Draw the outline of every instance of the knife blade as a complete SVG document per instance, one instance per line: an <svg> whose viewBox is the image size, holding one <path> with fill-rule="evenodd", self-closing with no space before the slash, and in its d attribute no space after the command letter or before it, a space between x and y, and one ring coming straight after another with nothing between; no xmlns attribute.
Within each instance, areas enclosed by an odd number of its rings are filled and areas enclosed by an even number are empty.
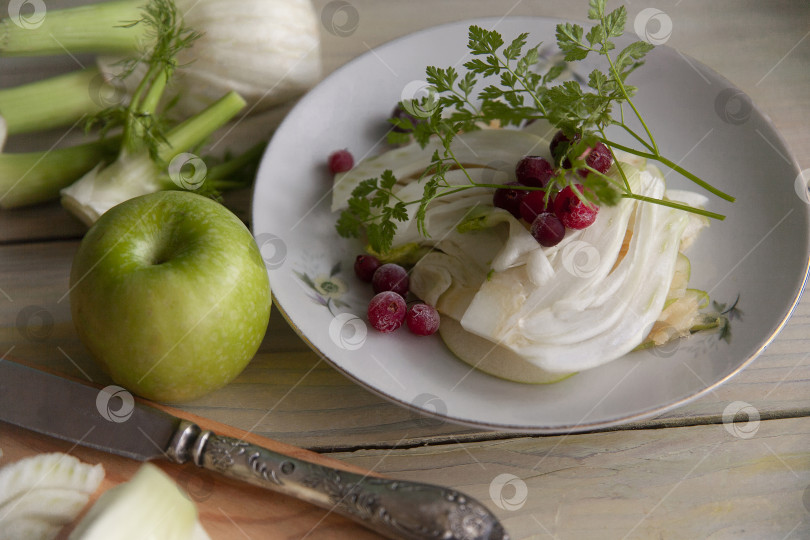
<svg viewBox="0 0 810 540"><path fill-rule="evenodd" d="M480 502L455 490L435 485L358 474L303 460L261 447L240 439L222 436L200 428L195 424L134 400L122 387L110 386L100 390L6 360L0 359L0 420L37 432L140 461L164 459L180 464L189 462L222 475L301 499L349 518L389 538L415 539L432 538L451 540L508 540L508 535L499 520Z"/></svg>

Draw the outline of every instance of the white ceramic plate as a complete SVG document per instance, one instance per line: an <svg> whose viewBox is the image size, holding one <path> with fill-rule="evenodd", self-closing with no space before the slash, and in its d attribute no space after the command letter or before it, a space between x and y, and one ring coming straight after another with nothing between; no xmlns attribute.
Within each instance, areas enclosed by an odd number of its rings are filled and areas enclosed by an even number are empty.
<svg viewBox="0 0 810 540"><path fill-rule="evenodd" d="M808 209L806 188L788 148L767 118L724 78L674 50L659 46L648 56L647 64L631 76L640 91L635 99L665 155L738 198L734 205L713 198L710 208L729 216L723 223L715 222L691 249L692 275L690 286L708 291L714 300L730 304L738 297L742 317L734 317L730 342L719 340L716 333L699 334L662 349L638 352L552 385L525 385L501 380L471 369L448 352L438 336L418 339L404 329L392 335L379 334L363 322L371 288L354 277L352 266L362 244L340 238L333 229L336 216L330 213L330 176L324 163L329 152L347 147L358 159L381 151L387 127L385 120L407 86L423 79L425 65L460 66L466 56L467 28L473 23L500 31L507 41L523 31L531 32L530 42L553 43L556 20L541 18L509 18L466 21L423 30L373 50L340 68L300 101L274 136L259 170L253 202L253 229L268 267L275 302L303 338L339 371L377 394L426 414L481 428L552 433L601 428L656 415L705 393L741 370L763 350L783 325L800 296L808 268ZM687 182L675 174L668 174L669 187L688 187Z"/></svg>

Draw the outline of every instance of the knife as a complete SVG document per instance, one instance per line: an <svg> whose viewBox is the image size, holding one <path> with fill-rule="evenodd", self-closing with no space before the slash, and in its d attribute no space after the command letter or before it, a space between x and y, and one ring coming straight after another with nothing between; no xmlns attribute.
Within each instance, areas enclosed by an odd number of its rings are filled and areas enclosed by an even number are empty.
<svg viewBox="0 0 810 540"><path fill-rule="evenodd" d="M218 435L153 407L134 401L129 393L121 392L116 399L108 388L100 390L6 360L0 359L0 420L44 434L140 461L164 459L180 464L191 462L198 466L226 476L301 499L349 518L389 538L416 539L432 538L448 540L508 540L508 535L496 517L478 501L455 490L434 485L356 474L295 458L237 439Z"/></svg>

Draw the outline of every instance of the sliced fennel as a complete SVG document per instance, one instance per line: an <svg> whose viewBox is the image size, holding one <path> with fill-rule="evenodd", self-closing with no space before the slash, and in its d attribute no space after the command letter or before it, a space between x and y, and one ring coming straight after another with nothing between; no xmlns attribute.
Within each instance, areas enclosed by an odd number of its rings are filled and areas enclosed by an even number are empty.
<svg viewBox="0 0 810 540"><path fill-rule="evenodd" d="M503 184L513 178L510 170L523 155L542 155L548 145L543 136L550 132L545 125L527 131L494 129L463 134L464 144L454 139L454 151L466 170L450 170L446 175L448 194L433 200L425 215L425 236L416 228L414 207L408 207L408 219L398 225L393 242L394 250L405 245L432 248L412 267L411 291L443 313L442 338L456 355L479 369L504 378L526 382L552 382L574 372L589 369L623 356L641 344L666 307L676 304L685 310L698 307L679 300L687 296L688 260L679 253L708 223L706 218L674 208L626 198L614 206L602 206L594 225L579 231L569 230L562 242L548 249L539 245L522 222L503 210L493 207L491 191L480 189L453 190L454 186L471 182ZM414 144L390 151L360 164L351 171L336 178L332 209L341 210L353 188L363 179L380 175L386 169L392 170L400 183L391 191L402 200L419 199L423 188L419 179L435 149ZM642 159L621 152L617 153L632 193L651 198L665 198L699 207L705 204L706 198L689 192L667 192L662 173ZM608 173L621 182L616 166Z"/></svg>
<svg viewBox="0 0 810 540"><path fill-rule="evenodd" d="M36 454L0 469L0 540L34 540L55 538L63 526L73 521L79 514L104 478L103 466L85 464L74 457L63 453Z"/></svg>
<svg viewBox="0 0 810 540"><path fill-rule="evenodd" d="M140 468L130 481L112 488L105 492L93 506L69 536L69 540L204 540L209 539L197 518L197 510L193 503L175 484L167 475L154 465L147 463Z"/></svg>

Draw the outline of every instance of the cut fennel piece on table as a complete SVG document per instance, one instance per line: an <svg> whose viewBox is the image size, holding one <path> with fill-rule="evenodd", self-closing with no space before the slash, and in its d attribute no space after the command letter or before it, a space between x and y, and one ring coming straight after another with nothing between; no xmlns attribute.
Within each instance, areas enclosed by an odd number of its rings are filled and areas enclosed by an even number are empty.
<svg viewBox="0 0 810 540"><path fill-rule="evenodd" d="M80 513L103 480L106 473L101 465L89 465L65 453L42 453L19 460L0 469L0 508L2 512L0 538L13 539L40 540L56 538L63 527L73 521Z"/></svg>

